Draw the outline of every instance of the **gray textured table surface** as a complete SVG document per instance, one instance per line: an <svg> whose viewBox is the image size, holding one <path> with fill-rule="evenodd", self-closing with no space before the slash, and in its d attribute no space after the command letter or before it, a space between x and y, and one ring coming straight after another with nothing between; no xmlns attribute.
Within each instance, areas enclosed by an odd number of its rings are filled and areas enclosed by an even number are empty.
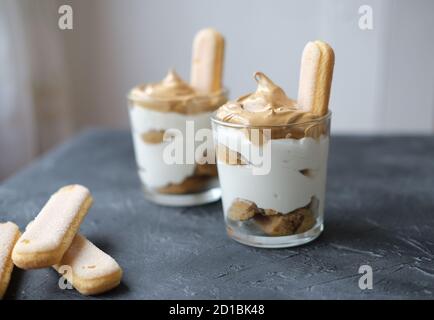
<svg viewBox="0 0 434 320"><path fill-rule="evenodd" d="M144 299L255 298L261 299L280 298L387 298L434 298L434 137L333 137L331 144L324 234L313 243L296 248L270 250L247 247L230 240L225 234L220 203L191 208L166 208L147 202L142 196L134 162L132 145L129 132L94 130L85 132L44 156L0 186L0 220L13 220L23 228L36 215L52 193L64 184L79 183L88 186L94 195L94 204L81 228L81 232L116 259L124 269L123 281L120 287L106 294L94 298ZM74 290L60 290L57 285L59 278L55 271L48 269L25 271L15 268L6 299L79 299L84 298ZM359 277L358 268L366 263L373 268L373 289L361 291L358 286Z"/></svg>

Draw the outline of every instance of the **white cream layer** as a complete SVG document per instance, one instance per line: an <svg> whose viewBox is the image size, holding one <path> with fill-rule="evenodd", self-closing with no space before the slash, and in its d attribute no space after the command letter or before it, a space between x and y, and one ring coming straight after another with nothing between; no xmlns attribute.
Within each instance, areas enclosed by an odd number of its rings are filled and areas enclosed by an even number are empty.
<svg viewBox="0 0 434 320"><path fill-rule="evenodd" d="M319 201L319 212L323 212L324 206L327 162L329 139L322 135L318 141L312 138L292 139L281 139L271 140L271 166L271 171L265 175L253 175L251 166L245 165L228 165L218 160L218 170L220 183L222 190L222 199L225 212L237 197L255 202L258 207L265 209L273 209L284 214L308 205L314 195ZM239 152L250 161L250 154L245 152L246 148L240 146L247 145L251 146L251 142L239 130L219 127L217 135L218 142L224 144L228 147ZM234 143L226 144L228 135L232 141L238 140L238 149ZM304 175L301 171L308 169L308 175Z"/></svg>
<svg viewBox="0 0 434 320"><path fill-rule="evenodd" d="M195 164L183 162L183 164L171 164L165 163L163 156L164 150L171 142L164 142L157 144L151 144L144 142L141 136L144 133L154 130L159 130L178 129L186 140L186 121L194 121L194 131L211 127L210 120L211 112L189 115L171 112L160 112L137 106L132 106L129 112L132 130L136 161L139 167L139 174L142 181L145 185L154 188L164 187L171 183L178 184L194 173L195 168ZM202 141L195 142L195 148L202 143ZM184 160L186 151L184 150Z"/></svg>

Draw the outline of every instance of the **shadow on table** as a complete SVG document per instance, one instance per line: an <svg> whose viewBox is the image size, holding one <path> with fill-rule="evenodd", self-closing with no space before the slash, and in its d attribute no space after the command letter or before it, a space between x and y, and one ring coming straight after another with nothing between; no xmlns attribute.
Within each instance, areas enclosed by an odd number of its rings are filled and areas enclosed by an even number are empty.
<svg viewBox="0 0 434 320"><path fill-rule="evenodd" d="M25 270L20 269L16 267L15 266L11 276L11 277L8 289L7 290L4 299L10 300L15 299L18 297L22 282Z"/></svg>
<svg viewBox="0 0 434 320"><path fill-rule="evenodd" d="M181 207L177 208L181 214L190 215L195 215L204 217L207 216L212 216L221 215L222 218L223 216L223 211L221 202L219 199L219 201L212 203L197 206L189 207Z"/></svg>
<svg viewBox="0 0 434 320"><path fill-rule="evenodd" d="M414 253L414 248L406 247L405 242L399 234L395 231L378 225L374 225L362 219L351 219L343 221L338 221L329 219L326 223L324 231L322 235L318 240L322 246L330 247L342 252L360 254L370 258L383 258L386 256L400 258L400 252Z"/></svg>
<svg viewBox="0 0 434 320"><path fill-rule="evenodd" d="M107 292L100 295L94 296L95 298L104 299L118 299L122 297L124 297L130 292L129 288L125 283L121 281L120 285L117 287Z"/></svg>

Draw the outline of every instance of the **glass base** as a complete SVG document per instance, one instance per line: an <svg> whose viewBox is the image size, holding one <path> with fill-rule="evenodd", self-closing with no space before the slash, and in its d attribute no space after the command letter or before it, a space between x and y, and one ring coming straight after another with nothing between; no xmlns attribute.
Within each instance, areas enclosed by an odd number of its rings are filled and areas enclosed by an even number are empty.
<svg viewBox="0 0 434 320"><path fill-rule="evenodd" d="M155 203L166 206L182 207L187 206L195 206L209 203L214 202L220 200L221 196L221 191L220 187L213 187L202 192L193 193L187 194L164 194L153 191L145 187L143 187L145 198Z"/></svg>
<svg viewBox="0 0 434 320"><path fill-rule="evenodd" d="M264 248L284 248L297 246L305 244L314 240L320 235L323 230L323 223L321 223L306 232L299 234L287 236L276 236L278 237L266 236L251 235L244 233L240 232L228 225L226 227L227 232L230 237L240 243L251 246L255 247Z"/></svg>

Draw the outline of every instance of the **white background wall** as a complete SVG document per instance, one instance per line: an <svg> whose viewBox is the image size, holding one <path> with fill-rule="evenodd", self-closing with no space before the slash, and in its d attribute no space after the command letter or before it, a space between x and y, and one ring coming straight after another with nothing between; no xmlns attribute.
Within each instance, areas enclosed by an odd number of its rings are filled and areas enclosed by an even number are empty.
<svg viewBox="0 0 434 320"><path fill-rule="evenodd" d="M254 90L255 86L252 76L255 71L263 71L286 90L291 97L296 98L298 84L300 56L305 43L310 40L323 39L335 48L336 62L330 107L333 111L332 132L337 133L371 134L406 133L434 133L434 1L428 0L141 0L0 0L0 149L0 179L12 174L39 154L86 127L101 126L128 128L126 95L130 88L139 83L160 80L170 67L175 67L185 79L189 78L192 39L199 29L211 26L221 31L226 39L225 83L233 98ZM75 29L62 31L58 27L58 8L64 4L72 5ZM360 30L358 9L363 4L373 8L373 30Z"/></svg>
<svg viewBox="0 0 434 320"><path fill-rule="evenodd" d="M298 82L300 54L307 40L324 39L334 47L336 54L336 63L331 104L334 113L333 132L373 133L408 132L433 132L434 124L434 1L426 0L411 1L399 0L311 0L305 1L271 0L221 0L217 1L191 0L147 0L92 0L94 1L71 1L74 11L74 31L63 32L68 46L70 67L76 108L80 108L78 125L108 124L115 126L127 126L125 94L135 83L160 80L170 66L174 66L184 78L188 79L192 39L196 31L202 27L213 26L225 35L227 42L225 70L225 83L234 97L255 89L252 73L262 70L284 88L290 96L296 97ZM362 31L358 28L359 6L367 4L373 8L374 29Z"/></svg>

